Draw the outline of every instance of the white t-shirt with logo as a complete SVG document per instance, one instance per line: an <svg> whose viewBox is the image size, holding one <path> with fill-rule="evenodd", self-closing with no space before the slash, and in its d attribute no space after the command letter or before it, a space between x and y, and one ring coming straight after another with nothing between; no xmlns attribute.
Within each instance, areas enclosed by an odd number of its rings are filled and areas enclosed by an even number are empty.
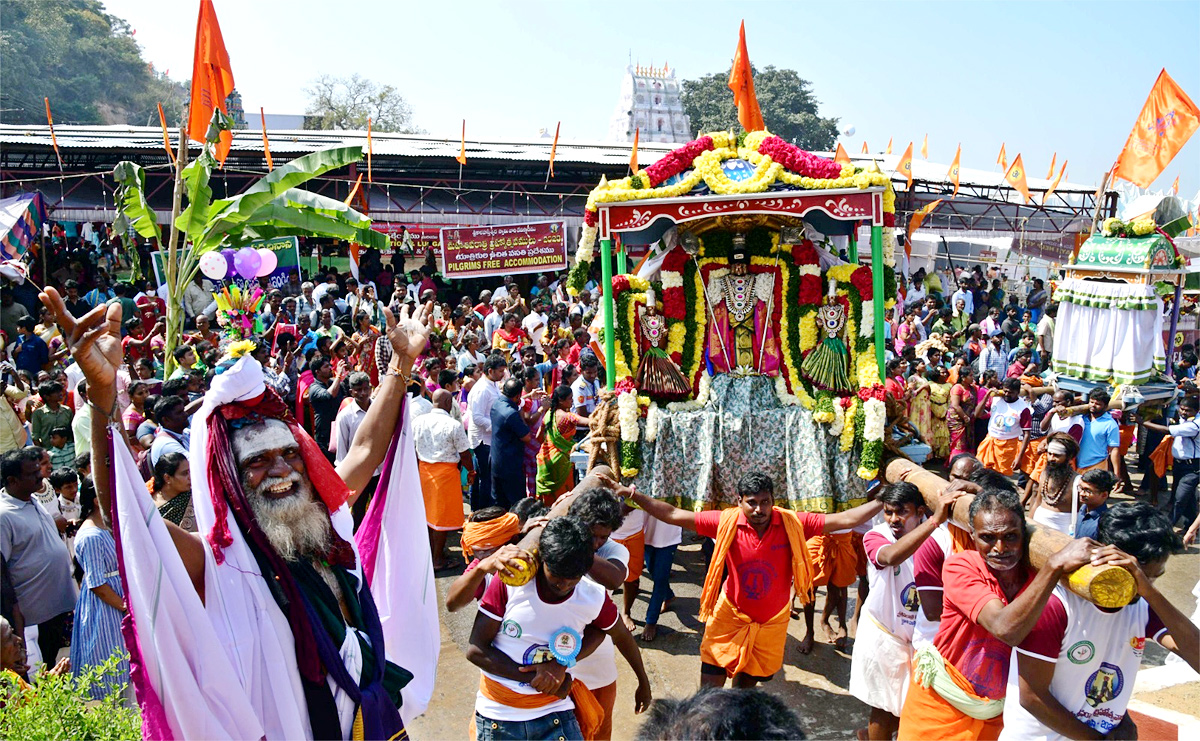
<svg viewBox="0 0 1200 741"><path fill-rule="evenodd" d="M1032 417L1032 410L1027 400L1019 398L1016 402L1009 403L1003 397L995 397L992 402L988 426L988 436L998 440L1006 440L1019 438L1023 433L1031 429Z"/></svg>
<svg viewBox="0 0 1200 741"><path fill-rule="evenodd" d="M520 587L508 587L501 579L493 579L486 589L479 606L480 612L501 624L492 645L520 665L529 665L555 659L550 648L551 637L568 635L581 642L585 628L592 625L607 632L619 618L617 608L603 587L587 579L581 580L567 599L556 603L544 601L537 587L539 579L535 578ZM479 691L476 702L476 712L486 718L507 721L528 721L561 711L571 711L575 706L568 697L534 709L514 708L489 700ZM526 682L518 682L484 672L486 676L515 692L526 695L539 694Z"/></svg>
<svg viewBox="0 0 1200 741"><path fill-rule="evenodd" d="M890 528L886 523L875 527L865 535L863 545L867 555L870 589L863 607L875 621L894 636L905 641L912 640L919 603L918 595L913 574L912 559L910 558L895 566L881 566L876 560L880 550L897 542Z"/></svg>
<svg viewBox="0 0 1200 741"><path fill-rule="evenodd" d="M1031 633L1012 653L1008 681L1008 701L1004 704L1002 741L1054 741L1067 739L1041 723L1020 704L1017 663L1019 653L1055 664L1054 675L1049 687L1051 695L1079 720L1102 734L1110 732L1125 716L1148 636L1159 642L1167 630L1142 598L1115 612L1107 612L1058 585L1055 589Z"/></svg>
<svg viewBox="0 0 1200 741"><path fill-rule="evenodd" d="M578 662L569 672L589 690L594 690L605 687L617 681L617 669L615 661L615 648L611 637L606 635L601 643L593 653ZM628 572L629 552L625 546L617 542L611 537L596 551L596 555L605 560L615 560L620 562ZM586 575L583 581L589 581L601 586Z"/></svg>

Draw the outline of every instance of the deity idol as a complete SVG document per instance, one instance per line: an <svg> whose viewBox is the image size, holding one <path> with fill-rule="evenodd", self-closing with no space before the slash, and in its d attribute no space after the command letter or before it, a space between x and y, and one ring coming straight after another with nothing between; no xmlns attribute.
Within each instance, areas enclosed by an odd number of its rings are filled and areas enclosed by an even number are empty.
<svg viewBox="0 0 1200 741"><path fill-rule="evenodd" d="M667 398L682 398L687 396L691 389L687 379L665 351L668 337L668 329L665 317L657 309L655 292L650 288L646 293L645 307L639 312L638 327L640 334L641 360L637 371L636 388L653 396Z"/></svg>
<svg viewBox="0 0 1200 741"><path fill-rule="evenodd" d="M745 375L756 374L771 376L779 374L780 360L776 330L772 325L769 306L774 289L774 273L750 273L750 258L745 246L745 234L734 235L730 259L730 273L709 280L707 294L712 311L708 334L708 355L716 373L734 372Z"/></svg>

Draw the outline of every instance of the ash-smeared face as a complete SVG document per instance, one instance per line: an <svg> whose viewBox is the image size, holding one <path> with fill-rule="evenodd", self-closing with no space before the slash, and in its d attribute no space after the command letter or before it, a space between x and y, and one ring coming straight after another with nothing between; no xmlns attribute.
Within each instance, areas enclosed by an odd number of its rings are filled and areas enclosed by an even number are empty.
<svg viewBox="0 0 1200 741"><path fill-rule="evenodd" d="M314 495L297 441L286 424L277 420L270 420L235 430L230 438L248 502L260 528L282 558L291 561L301 556L325 553L331 539L331 525L328 511Z"/></svg>

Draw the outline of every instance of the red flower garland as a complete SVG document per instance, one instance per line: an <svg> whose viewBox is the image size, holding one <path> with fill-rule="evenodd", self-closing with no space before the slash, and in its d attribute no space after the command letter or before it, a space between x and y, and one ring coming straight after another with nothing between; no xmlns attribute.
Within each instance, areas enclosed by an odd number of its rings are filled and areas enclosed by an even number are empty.
<svg viewBox="0 0 1200 741"><path fill-rule="evenodd" d="M864 402L871 400L872 398L885 403L887 394L885 388L882 384L875 384L868 388L860 388L857 393L860 400Z"/></svg>
<svg viewBox="0 0 1200 741"><path fill-rule="evenodd" d="M814 245L811 240L805 239L800 243L793 246L792 250L793 260L796 265L800 266L818 263L818 256Z"/></svg>
<svg viewBox="0 0 1200 741"><path fill-rule="evenodd" d="M850 277L850 282L858 292L862 301L870 301L873 297L873 277L870 268L864 267L859 268L852 273Z"/></svg>
<svg viewBox="0 0 1200 741"><path fill-rule="evenodd" d="M763 140L758 149L759 154L767 155L790 171L798 175L818 179L835 179L841 176L842 165L831 160L807 152L776 136L772 136Z"/></svg>
<svg viewBox="0 0 1200 741"><path fill-rule="evenodd" d="M895 214L891 213L885 212L883 218L883 226L889 228L895 228Z"/></svg>
<svg viewBox="0 0 1200 741"><path fill-rule="evenodd" d="M685 250L681 247L677 246L668 253L664 258L661 270L665 272L675 272L682 273L689 257Z"/></svg>
<svg viewBox="0 0 1200 741"><path fill-rule="evenodd" d="M616 383L614 390L618 395L624 393L629 392L638 393L634 379L630 377L627 377Z"/></svg>
<svg viewBox="0 0 1200 741"><path fill-rule="evenodd" d="M683 287L671 287L663 290L663 313L668 319L677 320L684 320L686 313L686 303L684 291Z"/></svg>
<svg viewBox="0 0 1200 741"><path fill-rule="evenodd" d="M626 275L616 275L612 280L613 294L614 298L621 293L630 289L629 277Z"/></svg>
<svg viewBox="0 0 1200 741"><path fill-rule="evenodd" d="M804 275L800 277L798 303L803 306L806 305L816 305L820 303L822 292L822 283L819 275Z"/></svg>
<svg viewBox="0 0 1200 741"><path fill-rule="evenodd" d="M598 222L598 211L593 211L585 210L584 219L584 224L589 227L595 227Z"/></svg>
<svg viewBox="0 0 1200 741"><path fill-rule="evenodd" d="M671 152L653 164L645 168L645 172L651 187L655 187L670 178L681 173L692 166L695 159L701 154L714 148L714 143L711 137L706 136L689 143Z"/></svg>

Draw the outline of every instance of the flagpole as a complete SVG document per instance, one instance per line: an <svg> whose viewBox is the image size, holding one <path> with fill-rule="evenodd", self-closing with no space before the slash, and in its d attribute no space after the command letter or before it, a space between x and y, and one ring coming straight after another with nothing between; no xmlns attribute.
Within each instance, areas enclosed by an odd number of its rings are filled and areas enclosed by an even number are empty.
<svg viewBox="0 0 1200 741"><path fill-rule="evenodd" d="M1104 175L1096 199L1090 233L1095 233L1099 222L1102 204L1112 175L1115 170L1117 162Z"/></svg>
<svg viewBox="0 0 1200 741"><path fill-rule="evenodd" d="M176 222L180 213L184 187L182 173L187 164L189 154L186 129L181 125L175 163L175 175L169 236L168 243L166 278L168 290L167 322L166 335L164 342L164 378L173 372L175 364L173 352L182 330L183 319L181 298L186 286L178 286L178 249L176 244L179 234Z"/></svg>

